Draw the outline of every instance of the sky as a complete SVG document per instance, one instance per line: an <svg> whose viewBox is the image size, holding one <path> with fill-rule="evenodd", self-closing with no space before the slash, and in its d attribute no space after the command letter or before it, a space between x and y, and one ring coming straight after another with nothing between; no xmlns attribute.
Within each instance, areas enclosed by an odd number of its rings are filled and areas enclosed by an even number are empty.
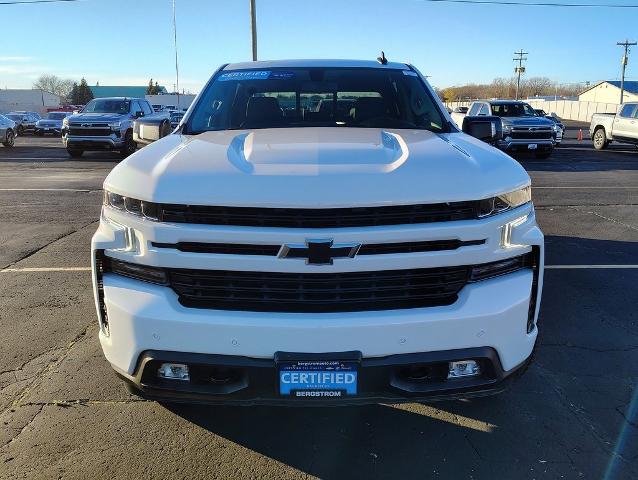
<svg viewBox="0 0 638 480"><path fill-rule="evenodd" d="M514 76L514 51L522 48L528 52L527 76L545 76L562 83L620 79L622 49L615 43L625 39L638 40L638 9L576 8L432 3L421 0L257 0L258 59L316 58L376 59L382 49L389 60L414 63L437 88L474 82L490 82L494 77ZM51 74L76 80L84 77L90 85L145 85L151 77L171 90L175 81L172 17L172 0L84 0L70 3L19 5L0 5L0 88L30 88L40 74ZM251 60L249 0L176 0L180 87L196 94L220 64ZM638 48L634 47L627 69L626 79L638 79ZM579 0L585 2L636 4L636 0Z"/></svg>

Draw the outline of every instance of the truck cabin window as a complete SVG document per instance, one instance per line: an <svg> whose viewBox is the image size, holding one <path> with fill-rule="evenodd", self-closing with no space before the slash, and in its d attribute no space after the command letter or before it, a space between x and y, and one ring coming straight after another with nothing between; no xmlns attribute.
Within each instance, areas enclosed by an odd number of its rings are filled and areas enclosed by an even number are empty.
<svg viewBox="0 0 638 480"><path fill-rule="evenodd" d="M205 131L222 130L292 127L362 127L400 129L425 129L439 132L448 130L447 124L424 84L414 71L354 68L294 68L283 70L278 69L254 71L242 70L220 72L205 90L185 128L184 134L197 134Z"/></svg>

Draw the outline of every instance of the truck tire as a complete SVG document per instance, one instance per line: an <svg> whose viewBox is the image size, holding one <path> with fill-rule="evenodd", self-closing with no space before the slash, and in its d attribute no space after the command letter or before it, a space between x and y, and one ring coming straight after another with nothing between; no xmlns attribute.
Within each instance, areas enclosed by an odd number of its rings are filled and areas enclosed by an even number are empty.
<svg viewBox="0 0 638 480"><path fill-rule="evenodd" d="M24 127L22 125L18 125L17 130L17 134L18 136L22 136L24 133Z"/></svg>
<svg viewBox="0 0 638 480"><path fill-rule="evenodd" d="M15 139L15 135L11 129L7 129L5 140L6 141L2 142L4 146L10 148L14 146Z"/></svg>
<svg viewBox="0 0 638 480"><path fill-rule="evenodd" d="M133 134L132 130L128 130L125 135L124 142L124 147L119 151L121 156L125 158L134 153L137 148L137 144L133 141Z"/></svg>
<svg viewBox="0 0 638 480"><path fill-rule="evenodd" d="M67 149L67 151L70 157L74 158L78 158L82 156L84 152L83 150L71 149Z"/></svg>
<svg viewBox="0 0 638 480"><path fill-rule="evenodd" d="M606 135L605 129L602 127L598 127L595 131L593 137L593 145L596 150L600 150L605 149L608 145L608 141Z"/></svg>

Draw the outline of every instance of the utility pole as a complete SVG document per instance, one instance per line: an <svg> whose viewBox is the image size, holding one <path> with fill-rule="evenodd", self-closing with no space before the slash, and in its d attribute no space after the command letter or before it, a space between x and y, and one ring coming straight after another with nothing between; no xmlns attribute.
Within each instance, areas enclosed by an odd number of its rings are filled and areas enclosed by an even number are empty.
<svg viewBox="0 0 638 480"><path fill-rule="evenodd" d="M512 60L519 63L515 68L515 73L517 73L517 82L515 98L517 100L519 99L520 83L521 74L525 72L525 67L522 66L522 62L527 60L527 57L523 57L529 52L524 52L522 49L518 52L513 52L517 57Z"/></svg>
<svg viewBox="0 0 638 480"><path fill-rule="evenodd" d="M174 38L175 60L176 82L176 86L175 91L177 94L177 109L179 110L180 106L179 97L179 80L178 57L177 42L176 19L176 11L175 0L173 0L172 4L173 10L173 22Z"/></svg>
<svg viewBox="0 0 638 480"><path fill-rule="evenodd" d="M624 47L624 54L621 61L622 68L621 83L620 90L621 88L620 97L620 104L624 103L623 102L624 90L624 82L626 66L628 62L629 46L633 46L637 45L637 42L629 42L627 39L623 42L617 42L617 45Z"/></svg>
<svg viewBox="0 0 638 480"><path fill-rule="evenodd" d="M252 48L252 60L257 62L257 43L256 20L256 11L255 0L250 0L250 14L251 20L250 22L251 26Z"/></svg>

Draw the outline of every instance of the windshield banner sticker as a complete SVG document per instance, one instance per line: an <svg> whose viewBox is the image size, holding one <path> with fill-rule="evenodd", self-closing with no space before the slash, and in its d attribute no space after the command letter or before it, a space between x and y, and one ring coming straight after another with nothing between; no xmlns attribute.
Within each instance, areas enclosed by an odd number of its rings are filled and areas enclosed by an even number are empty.
<svg viewBox="0 0 638 480"><path fill-rule="evenodd" d="M230 72L224 73L217 79L220 81L247 80L264 80L269 78L272 72L270 71L238 71L234 72Z"/></svg>
<svg viewBox="0 0 638 480"><path fill-rule="evenodd" d="M253 80L264 80L268 79L285 80L293 78L295 76L294 72L288 71L237 71L233 72L222 73L218 78L218 81L230 81Z"/></svg>

